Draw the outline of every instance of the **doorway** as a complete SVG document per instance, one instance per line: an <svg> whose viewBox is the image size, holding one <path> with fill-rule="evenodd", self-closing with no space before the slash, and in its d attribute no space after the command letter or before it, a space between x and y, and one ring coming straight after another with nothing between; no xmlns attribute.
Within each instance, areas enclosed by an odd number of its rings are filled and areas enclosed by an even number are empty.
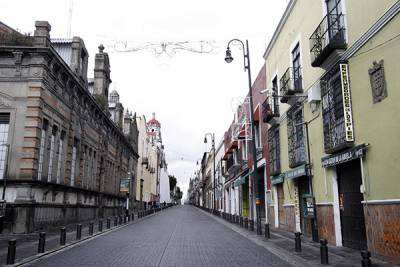
<svg viewBox="0 0 400 267"><path fill-rule="evenodd" d="M309 179L311 179L307 176L302 176L304 177L300 177L297 179L298 185L300 213L300 220L301 230L304 236L311 237L312 232L312 228L311 219L305 216L306 212L305 211L305 205L306 207L305 198L306 196L310 195L310 188Z"/></svg>
<svg viewBox="0 0 400 267"><path fill-rule="evenodd" d="M265 218L265 192L264 173L264 167L257 170L258 184L258 195L261 201L260 210L260 217L261 219Z"/></svg>
<svg viewBox="0 0 400 267"><path fill-rule="evenodd" d="M339 203L342 238L343 246L361 250L367 249L367 244L365 224L364 213L362 204L363 196L360 192L360 187L362 183L360 161L359 159L340 164L336 167L338 179Z"/></svg>

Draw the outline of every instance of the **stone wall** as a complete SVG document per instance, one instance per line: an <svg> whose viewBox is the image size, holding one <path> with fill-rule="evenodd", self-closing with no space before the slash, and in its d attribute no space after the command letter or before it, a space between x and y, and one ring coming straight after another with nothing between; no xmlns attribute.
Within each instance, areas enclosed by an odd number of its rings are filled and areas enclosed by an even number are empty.
<svg viewBox="0 0 400 267"><path fill-rule="evenodd" d="M400 265L400 204L364 204L364 211L368 244L368 249L374 254L385 257L394 263Z"/></svg>

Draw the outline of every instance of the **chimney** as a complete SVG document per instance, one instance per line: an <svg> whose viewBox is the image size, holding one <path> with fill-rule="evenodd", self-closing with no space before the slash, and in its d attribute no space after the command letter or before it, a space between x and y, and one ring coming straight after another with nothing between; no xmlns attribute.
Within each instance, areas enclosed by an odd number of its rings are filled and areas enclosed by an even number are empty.
<svg viewBox="0 0 400 267"><path fill-rule="evenodd" d="M35 46L49 46L51 42L50 41L50 37L51 25L46 21L36 21L35 24L34 38L34 42Z"/></svg>
<svg viewBox="0 0 400 267"><path fill-rule="evenodd" d="M85 47L83 40L79 37L73 37L72 42L71 49L72 47L71 60L71 64L70 64L72 71L85 82L86 85L87 81L87 73L88 57L88 53Z"/></svg>
<svg viewBox="0 0 400 267"><path fill-rule="evenodd" d="M109 84L111 83L110 74L110 69L109 58L108 54L104 52L104 47L102 44L98 47L100 52L95 55L94 81L94 92L93 90L94 95L99 97L103 99L105 107L108 107L108 94Z"/></svg>

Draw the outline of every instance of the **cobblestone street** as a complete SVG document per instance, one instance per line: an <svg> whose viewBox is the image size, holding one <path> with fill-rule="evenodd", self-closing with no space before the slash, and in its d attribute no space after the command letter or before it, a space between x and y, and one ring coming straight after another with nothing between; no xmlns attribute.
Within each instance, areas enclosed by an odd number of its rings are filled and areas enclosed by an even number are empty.
<svg viewBox="0 0 400 267"><path fill-rule="evenodd" d="M29 266L291 266L273 254L213 219L203 212L191 206L178 206L156 214L136 223L127 226L110 233L39 260Z"/></svg>

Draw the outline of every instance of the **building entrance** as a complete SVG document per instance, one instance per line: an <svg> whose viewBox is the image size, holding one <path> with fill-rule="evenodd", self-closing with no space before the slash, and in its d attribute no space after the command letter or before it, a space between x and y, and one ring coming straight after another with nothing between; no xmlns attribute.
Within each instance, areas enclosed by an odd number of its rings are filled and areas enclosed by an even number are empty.
<svg viewBox="0 0 400 267"><path fill-rule="evenodd" d="M360 192L360 187L362 183L360 162L358 158L357 160L350 161L336 166L338 180L339 202L343 246L362 250L367 249L367 245L365 224L364 213L362 204L363 196Z"/></svg>

